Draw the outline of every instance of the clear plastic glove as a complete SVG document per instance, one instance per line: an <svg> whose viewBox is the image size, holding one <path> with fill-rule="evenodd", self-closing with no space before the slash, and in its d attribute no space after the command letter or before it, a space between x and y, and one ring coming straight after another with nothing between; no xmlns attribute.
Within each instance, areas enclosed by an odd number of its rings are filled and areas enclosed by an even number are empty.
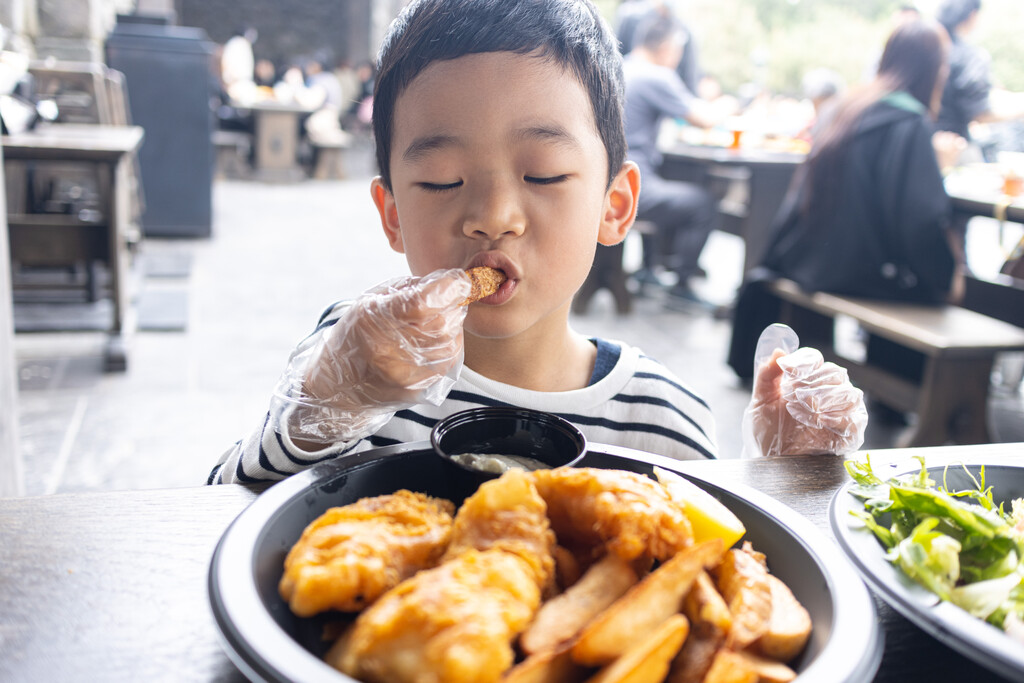
<svg viewBox="0 0 1024 683"><path fill-rule="evenodd" d="M743 458L784 455L831 454L845 455L858 450L863 442L868 419L862 391L851 385L846 369L830 362L825 362L820 352L812 348L800 348L797 334L786 325L774 324L765 329L759 340L754 359L755 368L752 398L743 415Z"/></svg>
<svg viewBox="0 0 1024 683"><path fill-rule="evenodd" d="M378 285L357 298L334 324L296 349L275 390L271 412L278 432L286 432L291 439L326 444L361 439L375 432L399 410L421 403L441 404L461 371L463 356L463 323L469 307L460 305L471 292L470 278L461 269L438 270L424 277L404 277Z"/></svg>

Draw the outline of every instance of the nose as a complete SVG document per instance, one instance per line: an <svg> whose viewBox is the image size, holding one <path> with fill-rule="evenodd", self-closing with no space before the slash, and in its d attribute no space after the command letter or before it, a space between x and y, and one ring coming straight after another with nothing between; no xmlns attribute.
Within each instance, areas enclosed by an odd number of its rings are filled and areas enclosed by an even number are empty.
<svg viewBox="0 0 1024 683"><path fill-rule="evenodd" d="M479 185L471 200L471 206L464 222L464 233L469 237L493 240L521 235L525 229L526 219L519 194L513 182L495 179Z"/></svg>

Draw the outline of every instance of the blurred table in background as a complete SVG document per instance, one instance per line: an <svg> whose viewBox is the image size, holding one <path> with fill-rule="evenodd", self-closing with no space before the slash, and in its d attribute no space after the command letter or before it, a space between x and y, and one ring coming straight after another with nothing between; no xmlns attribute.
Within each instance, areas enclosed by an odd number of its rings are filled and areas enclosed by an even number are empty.
<svg viewBox="0 0 1024 683"><path fill-rule="evenodd" d="M234 105L240 111L251 111L254 123L253 179L269 182L296 182L304 179L307 175L300 162L301 127L304 121L316 108L307 106L281 103L273 100L262 100L251 103Z"/></svg>
<svg viewBox="0 0 1024 683"><path fill-rule="evenodd" d="M3 147L13 297L45 289L81 290L83 299L95 301L108 289L114 307L104 362L107 370L125 370L127 361L125 336L131 326L126 323L129 297L127 277L131 244L139 239L131 232L132 193L132 162L144 136L142 127L81 124L55 124L0 138ZM73 278L63 283L40 282L36 275L47 268L52 271L67 270ZM80 269L85 279L76 277Z"/></svg>
<svg viewBox="0 0 1024 683"><path fill-rule="evenodd" d="M680 142L662 146L663 161L660 175L666 178L691 182L707 188L719 203L720 224L719 229L742 238L745 244L744 273L758 264L767 246L768 230L780 207L796 170L806 157L806 152L759 147L730 147L690 144Z"/></svg>
<svg viewBox="0 0 1024 683"><path fill-rule="evenodd" d="M998 239L1001 247L1004 241L1003 222L1024 223L1024 188L1016 186L1024 182L1017 172L1003 164L991 163L978 163L956 168L946 176L945 187L961 224L974 217L992 218L1000 222ZM962 306L1024 328L1024 264L1024 237L1014 248L1008 251L1000 273L992 277L968 276Z"/></svg>

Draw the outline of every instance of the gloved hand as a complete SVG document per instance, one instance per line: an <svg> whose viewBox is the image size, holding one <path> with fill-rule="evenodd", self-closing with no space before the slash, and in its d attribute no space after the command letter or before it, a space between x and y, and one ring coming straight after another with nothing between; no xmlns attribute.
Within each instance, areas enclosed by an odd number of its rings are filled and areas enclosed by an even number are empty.
<svg viewBox="0 0 1024 683"><path fill-rule="evenodd" d="M761 335L755 355L755 373L751 400L743 415L743 457L816 454L849 454L859 449L863 442L868 419L862 391L851 385L846 369L830 362L825 362L820 352L812 348L798 348L798 339L793 329L777 324L768 327Z"/></svg>
<svg viewBox="0 0 1024 683"><path fill-rule="evenodd" d="M287 433L291 439L324 444L354 440L372 434L400 410L419 403L441 404L461 371L463 356L463 323L469 307L460 305L471 292L470 279L462 269L439 270L422 277L403 277L374 287L355 300L335 323L296 349L274 392L271 416L279 420L278 431Z"/></svg>

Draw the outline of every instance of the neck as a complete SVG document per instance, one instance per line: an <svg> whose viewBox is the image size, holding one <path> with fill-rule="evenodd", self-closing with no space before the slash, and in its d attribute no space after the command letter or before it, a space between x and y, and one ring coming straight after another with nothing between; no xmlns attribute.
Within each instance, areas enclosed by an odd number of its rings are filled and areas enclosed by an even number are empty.
<svg viewBox="0 0 1024 683"><path fill-rule="evenodd" d="M587 386L596 360L596 347L584 337L567 326L557 339L546 337L542 340L527 334L505 339L489 339L465 334L465 365L487 378L533 391L556 392L575 390Z"/></svg>

